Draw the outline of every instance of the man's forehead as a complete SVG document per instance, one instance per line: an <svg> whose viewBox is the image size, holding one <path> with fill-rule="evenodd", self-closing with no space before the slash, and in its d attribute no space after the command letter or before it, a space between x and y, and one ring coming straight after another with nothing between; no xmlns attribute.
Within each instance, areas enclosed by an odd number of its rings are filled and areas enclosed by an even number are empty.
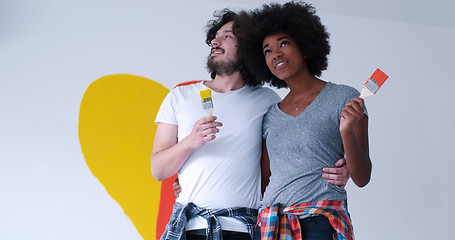
<svg viewBox="0 0 455 240"><path fill-rule="evenodd" d="M234 31L232 29L233 22L231 22L233 21L229 22L222 26L217 32L217 34L222 33L230 32Z"/></svg>

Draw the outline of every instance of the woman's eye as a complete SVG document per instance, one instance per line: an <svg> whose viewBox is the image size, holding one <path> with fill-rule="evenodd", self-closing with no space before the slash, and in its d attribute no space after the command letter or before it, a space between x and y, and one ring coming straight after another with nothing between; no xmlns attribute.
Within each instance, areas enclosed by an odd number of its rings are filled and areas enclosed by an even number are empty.
<svg viewBox="0 0 455 240"><path fill-rule="evenodd" d="M271 52L271 50L265 50L264 53L264 55L269 55Z"/></svg>
<svg viewBox="0 0 455 240"><path fill-rule="evenodd" d="M280 47L282 47L289 44L289 42L287 41L283 41L280 45Z"/></svg>
<svg viewBox="0 0 455 240"><path fill-rule="evenodd" d="M232 38L232 36L228 35L226 35L225 38L227 39L228 38Z"/></svg>

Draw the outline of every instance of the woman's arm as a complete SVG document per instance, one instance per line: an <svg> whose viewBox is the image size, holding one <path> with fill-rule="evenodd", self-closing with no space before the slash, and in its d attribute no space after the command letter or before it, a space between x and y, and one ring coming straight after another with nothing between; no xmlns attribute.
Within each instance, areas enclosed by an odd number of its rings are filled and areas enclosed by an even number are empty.
<svg viewBox="0 0 455 240"><path fill-rule="evenodd" d="M341 114L340 125L340 131L344 147L346 158L346 164L350 175L355 184L360 187L364 187L370 181L372 165L369 157L368 134L368 118L364 113L364 100L356 97L353 100L347 103Z"/></svg>
<svg viewBox="0 0 455 240"><path fill-rule="evenodd" d="M327 172L321 176L327 179L330 184L336 185L342 188L344 188L346 184L349 179L349 173L347 168L345 159L339 159L335 164L336 168L323 168L323 172ZM263 195L267 186L269 182L269 179L271 175L270 164L269 158L266 145L263 141L262 147L261 168L261 191Z"/></svg>
<svg viewBox="0 0 455 240"><path fill-rule="evenodd" d="M266 145L263 141L262 146L261 166L261 191L262 195L263 195L267 186L269 182L269 179L271 175L269 158L266 146Z"/></svg>

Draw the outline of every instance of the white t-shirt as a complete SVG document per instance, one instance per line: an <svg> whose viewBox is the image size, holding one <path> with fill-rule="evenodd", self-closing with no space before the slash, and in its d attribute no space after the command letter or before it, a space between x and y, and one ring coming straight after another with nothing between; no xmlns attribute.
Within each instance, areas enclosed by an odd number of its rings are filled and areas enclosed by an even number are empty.
<svg viewBox="0 0 455 240"><path fill-rule="evenodd" d="M178 173L180 185L182 186L182 191L176 201L183 204L191 202L202 208L213 209L232 207L240 207L257 208L261 197L260 188L260 160L262 148L262 126L263 116L271 105L277 103L280 99L276 92L269 88L259 87L253 87L246 85L240 89L224 93L219 93L212 90L213 114L224 125L219 128L220 132L216 134L216 139L193 151ZM200 83L175 88L164 99L156 118L155 123L178 124L178 142L190 134L195 122L200 119L207 116L202 107L199 91L208 88L201 81ZM246 226L238 220L226 217L219 217L220 222L223 230L247 232ZM189 220L185 230L207 228L206 220L200 216Z"/></svg>

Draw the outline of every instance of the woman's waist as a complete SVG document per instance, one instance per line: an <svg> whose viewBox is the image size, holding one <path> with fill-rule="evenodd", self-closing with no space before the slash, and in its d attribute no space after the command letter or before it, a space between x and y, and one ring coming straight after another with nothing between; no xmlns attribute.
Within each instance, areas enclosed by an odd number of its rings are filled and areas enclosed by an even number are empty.
<svg viewBox="0 0 455 240"><path fill-rule="evenodd" d="M326 179L322 178L322 176L314 176L312 177L304 177L290 181L282 181L274 183L272 179L267 187L262 201L261 202L261 206L269 206L278 203L288 206L299 204L299 203L312 202L326 200L347 201L347 194L345 189L339 187L339 186L328 183Z"/></svg>

